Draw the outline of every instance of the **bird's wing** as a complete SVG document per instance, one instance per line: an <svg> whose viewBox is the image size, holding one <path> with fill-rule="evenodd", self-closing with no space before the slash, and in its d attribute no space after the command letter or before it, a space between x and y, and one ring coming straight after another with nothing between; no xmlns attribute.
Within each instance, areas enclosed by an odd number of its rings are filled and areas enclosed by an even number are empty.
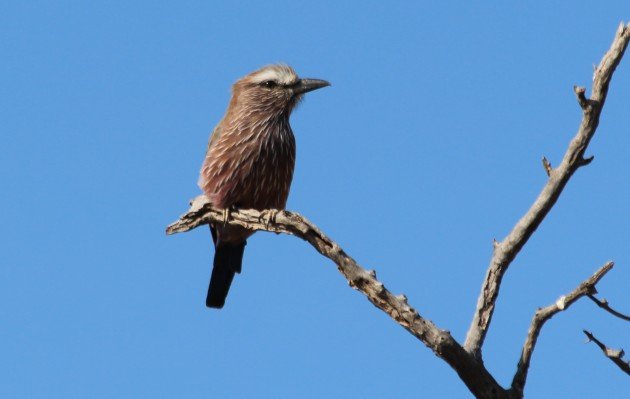
<svg viewBox="0 0 630 399"><path fill-rule="evenodd" d="M202 165L199 177L197 184L204 192L207 181L206 180L206 176L209 159L212 147L218 142L221 135L221 123L219 123L214 129L209 139L206 151Z"/></svg>
<svg viewBox="0 0 630 399"><path fill-rule="evenodd" d="M206 156L208 155L211 148L211 147L217 143L221 135L222 130L221 128L222 124L220 122L214 129L211 135L208 143L206 152Z"/></svg>

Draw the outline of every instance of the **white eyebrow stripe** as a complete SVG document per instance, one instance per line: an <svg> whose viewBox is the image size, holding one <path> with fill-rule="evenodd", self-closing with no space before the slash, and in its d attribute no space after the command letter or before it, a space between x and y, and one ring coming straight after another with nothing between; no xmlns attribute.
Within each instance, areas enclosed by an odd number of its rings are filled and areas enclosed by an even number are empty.
<svg viewBox="0 0 630 399"><path fill-rule="evenodd" d="M294 82L297 76L284 69L278 68L270 68L262 71L253 77L253 82L257 83L261 83L265 81L272 80L277 82L281 84L290 84Z"/></svg>
<svg viewBox="0 0 630 399"><path fill-rule="evenodd" d="M263 71L259 74L253 79L255 83L261 83L265 81L272 80L276 81L279 80L276 71L270 69L268 70Z"/></svg>

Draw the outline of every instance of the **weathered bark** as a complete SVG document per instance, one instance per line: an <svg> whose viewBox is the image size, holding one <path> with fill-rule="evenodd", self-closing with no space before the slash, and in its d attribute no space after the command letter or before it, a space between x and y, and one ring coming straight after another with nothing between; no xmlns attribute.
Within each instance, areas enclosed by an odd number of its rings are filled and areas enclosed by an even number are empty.
<svg viewBox="0 0 630 399"><path fill-rule="evenodd" d="M294 235L310 243L319 253L333 261L350 286L363 293L371 303L386 313L404 328L421 341L455 370L462 380L476 397L485 398L506 398L506 392L494 379L484 366L466 352L448 331L438 328L435 324L421 316L418 311L409 305L405 295L393 295L376 277L376 272L364 269L337 244L320 231L316 226L298 214L287 211L266 210L261 212L254 210L230 210L226 213L221 209L213 209L207 198L202 195L193 200L189 211L178 220L167 228L167 234L184 232L208 223L231 223L253 230L261 230Z"/></svg>
<svg viewBox="0 0 630 399"><path fill-rule="evenodd" d="M583 112L583 117L577 133L571 142L559 166L554 170L549 161L543 157L543 165L549 177L548 181L535 201L525 215L521 218L503 241L495 242L493 254L485 277L471 324L463 347L475 357L481 360L483 343L493 315L502 280L511 263L553 207L574 172L593 161L593 157L584 158L585 151L597 128L611 79L616 68L619 64L630 40L630 25L620 24L610 49L604 56L594 73L591 99L585 98L585 88L573 87Z"/></svg>

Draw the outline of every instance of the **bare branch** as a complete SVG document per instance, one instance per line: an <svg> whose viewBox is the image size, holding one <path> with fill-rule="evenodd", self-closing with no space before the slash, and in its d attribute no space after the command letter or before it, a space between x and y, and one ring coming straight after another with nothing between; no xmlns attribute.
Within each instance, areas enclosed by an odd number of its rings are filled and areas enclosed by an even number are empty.
<svg viewBox="0 0 630 399"><path fill-rule="evenodd" d="M597 346L599 346L605 355L607 357L621 369L621 370L630 375L630 362L624 360L623 358L625 353L622 349L617 350L609 348L595 337L592 333L585 330L583 330L584 334L588 337L589 341L595 342Z"/></svg>
<svg viewBox="0 0 630 399"><path fill-rule="evenodd" d="M399 324L422 342L456 371L460 378L477 398L510 399L522 398L532 354L539 334L545 322L583 296L587 295L598 304L614 314L618 313L609 308L605 302L594 299L595 285L613 266L612 262L605 265L575 290L552 305L537 311L531 324L510 390L503 389L484 366L481 357L481 349L492 318L502 279L511 263L554 205L574 172L591 162L593 157L585 158L584 154L596 130L612 76L622 57L630 39L630 25L621 24L612 45L594 72L592 98L587 100L584 88L574 88L583 116L578 132L572 140L559 166L555 170L544 156L543 165L549 177L548 181L528 211L516 224L502 242L493 241L493 253L477 304L474 316L463 346L458 343L447 330L443 330L419 314L417 310L410 306L405 294L393 295L376 277L376 272L366 270L360 266L335 243L315 226L299 214L287 211L214 209L207 198L202 195L194 199L188 212L177 221L167 227L167 234L189 231L203 224L214 223L228 223L249 229L294 235L310 243L319 253L333 261L350 286L364 294L371 303L386 313ZM611 351L606 348L607 356L621 361L625 368L628 364L622 361L623 351ZM606 347L593 337L588 336L601 347Z"/></svg>
<svg viewBox="0 0 630 399"><path fill-rule="evenodd" d="M593 295L589 294L588 297L601 308L602 308L613 315L621 319L626 321L630 321L630 316L628 316L617 311L610 307L609 302L605 299L601 299L601 300L597 298Z"/></svg>
<svg viewBox="0 0 630 399"><path fill-rule="evenodd" d="M346 254L340 246L329 238L314 225L299 214L287 211L229 210L228 223L241 226L251 230L267 231L294 235L310 243L319 253L333 261L343 276L347 279L350 286L363 293L371 303L386 313L404 328L430 348L436 355L444 360L452 367L474 395L479 398L506 398L506 392L494 379L490 373L454 339L448 331L440 329L430 321L420 316L416 309L409 305L405 295L394 296L377 278L375 272L366 270L357 264L355 260ZM224 223L224 212L220 209L213 209L207 198L203 195L194 199L188 212L177 221L167 227L166 233L171 234L188 231L209 222Z"/></svg>
<svg viewBox="0 0 630 399"><path fill-rule="evenodd" d="M537 310L530 325L528 332L511 386L512 397L518 398L522 398L532 354L536 345L537 339L544 324L556 314L567 309L576 301L582 297L596 292L595 286L600 279L609 271L613 268L614 262L608 262L598 270L589 278L583 282L574 290L570 293L561 297L553 304L541 309Z"/></svg>
<svg viewBox="0 0 630 399"><path fill-rule="evenodd" d="M516 224L506 238L495 247L481 290L471 325L468 331L464 347L468 352L481 359L481 349L492 318L502 279L510 264L540 224L556 202L573 173L580 167L589 163L593 158L584 159L584 153L597 128L611 78L615 69L619 63L630 40L630 25L620 24L611 47L604 56L595 72L591 99L587 101L582 89L576 88L576 94L583 111L583 117L577 133L570 143L561 163L550 175L547 183L529 210Z"/></svg>

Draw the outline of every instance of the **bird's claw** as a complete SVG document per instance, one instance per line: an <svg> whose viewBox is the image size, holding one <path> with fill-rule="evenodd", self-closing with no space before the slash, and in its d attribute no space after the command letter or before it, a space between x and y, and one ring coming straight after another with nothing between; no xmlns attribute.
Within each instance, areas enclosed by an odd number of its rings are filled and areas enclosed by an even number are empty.
<svg viewBox="0 0 630 399"><path fill-rule="evenodd" d="M276 222L276 217L279 211L276 209L268 209L263 218L264 220L266 229L270 229L269 228L271 224Z"/></svg>
<svg viewBox="0 0 630 399"><path fill-rule="evenodd" d="M225 208L223 209L222 210L222 221L224 226L226 226L228 222L229 218L229 216L230 208Z"/></svg>

